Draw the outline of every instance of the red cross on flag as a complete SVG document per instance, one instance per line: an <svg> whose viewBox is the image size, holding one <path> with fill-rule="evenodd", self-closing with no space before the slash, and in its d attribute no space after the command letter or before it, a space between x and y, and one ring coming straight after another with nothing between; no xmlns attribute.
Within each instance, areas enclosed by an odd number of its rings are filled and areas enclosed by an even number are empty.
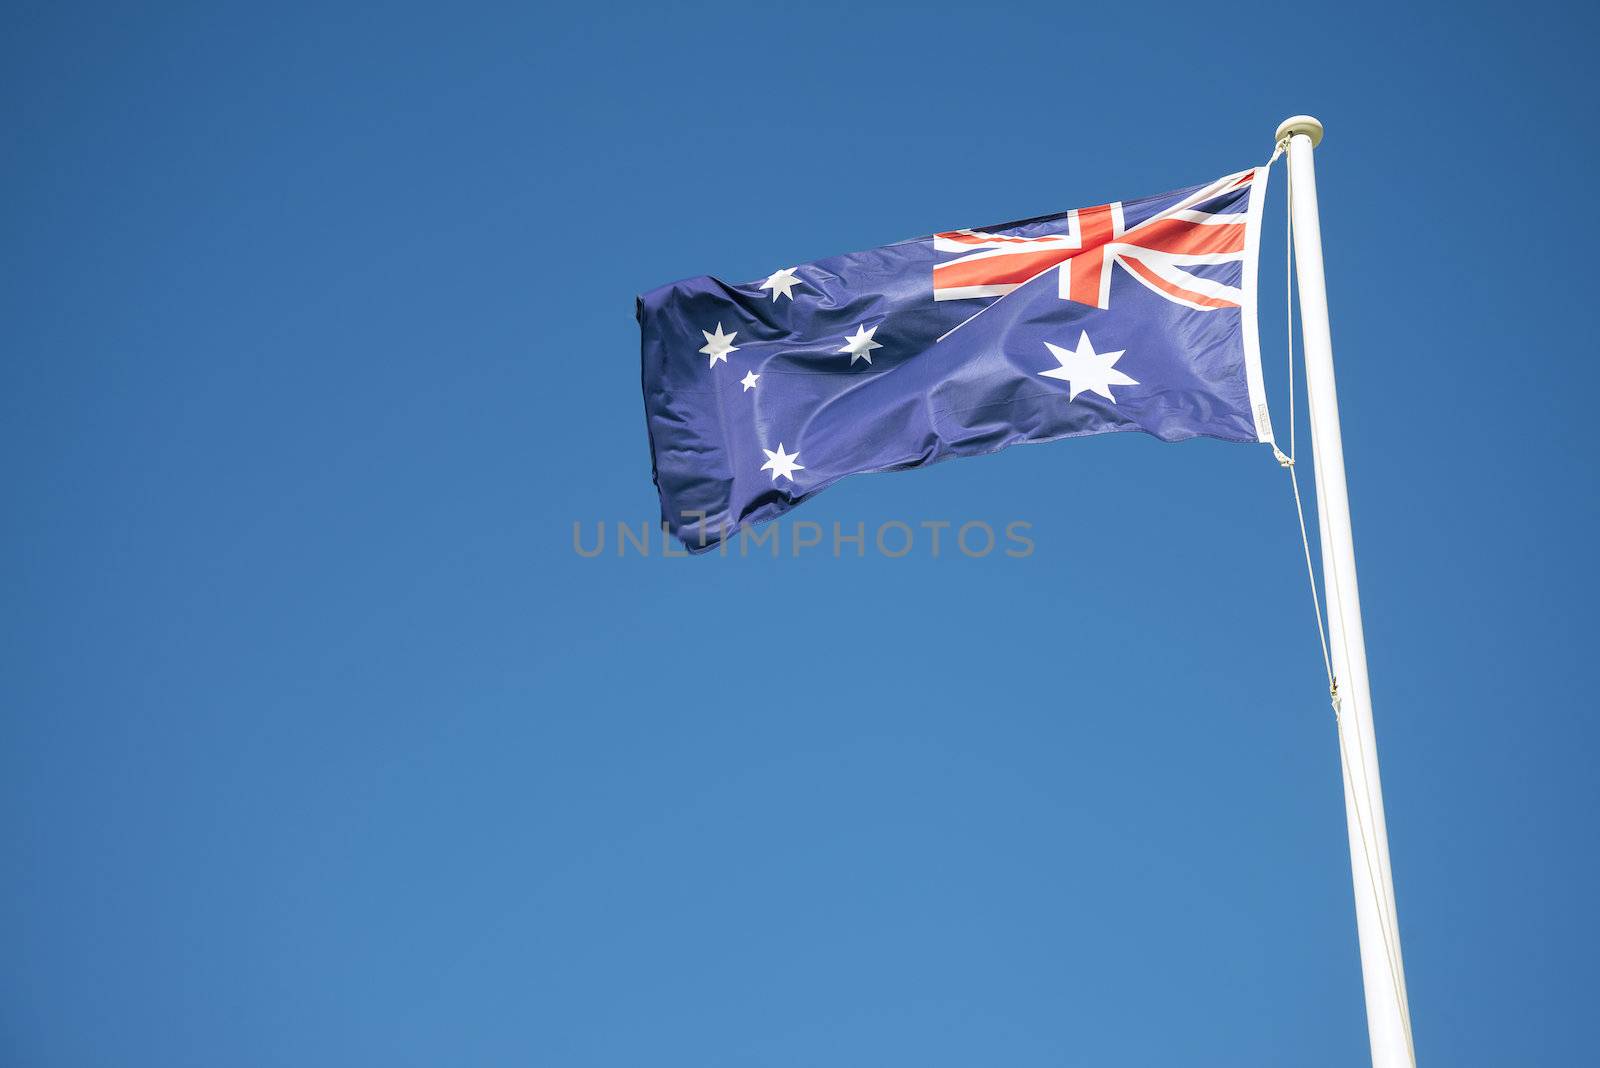
<svg viewBox="0 0 1600 1068"><path fill-rule="evenodd" d="M1112 267L1117 263L1142 284L1172 301L1200 311L1239 307L1242 297L1239 288L1186 271L1184 267L1244 260L1246 244L1246 222L1243 215L1196 210L1195 206L1251 181L1255 172L1249 170L1214 182L1130 229L1125 225L1122 201L1068 212L1067 233L1031 236L964 230L935 234L935 250L967 254L933 268L933 296L936 301L1002 296L1052 270L1059 270L1059 297L1103 309L1109 308Z"/></svg>

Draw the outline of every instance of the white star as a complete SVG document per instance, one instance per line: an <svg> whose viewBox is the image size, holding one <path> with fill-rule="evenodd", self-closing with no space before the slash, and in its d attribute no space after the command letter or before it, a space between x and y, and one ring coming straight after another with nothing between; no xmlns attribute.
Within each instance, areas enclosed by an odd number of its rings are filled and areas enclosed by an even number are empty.
<svg viewBox="0 0 1600 1068"><path fill-rule="evenodd" d="M740 381L744 391L748 391L754 388L761 376L751 371L747 371L746 376Z"/></svg>
<svg viewBox="0 0 1600 1068"><path fill-rule="evenodd" d="M738 347L730 343L737 336L737 332L723 333L722 323L718 322L715 334L701 330L708 344L697 350L709 356L709 367L714 367L719 360L726 362L729 353L736 351Z"/></svg>
<svg viewBox="0 0 1600 1068"><path fill-rule="evenodd" d="M851 367L859 359L864 359L871 365L871 351L884 346L872 340L878 326L868 329L863 325L858 327L856 334L847 338L844 346L837 350L838 353L847 353L851 355Z"/></svg>
<svg viewBox="0 0 1600 1068"><path fill-rule="evenodd" d="M772 290L771 299L775 302L780 294L793 300L792 288L797 285L804 285L804 282L796 277L797 268L785 268L774 273L765 280L759 288Z"/></svg>
<svg viewBox="0 0 1600 1068"><path fill-rule="evenodd" d="M783 443L779 442L777 451L762 449L768 458L767 463L763 464L761 469L772 471L771 480L775 482L780 476L793 482L792 472L805 469L797 463L799 453L785 454Z"/></svg>
<svg viewBox="0 0 1600 1068"><path fill-rule="evenodd" d="M1114 369L1114 365L1126 350L1096 354L1085 330L1081 335L1076 350L1070 351L1047 342L1046 346L1061 365L1038 373L1043 376L1068 381L1070 386L1069 403L1087 389L1116 403L1110 385L1135 385L1140 384L1124 373Z"/></svg>

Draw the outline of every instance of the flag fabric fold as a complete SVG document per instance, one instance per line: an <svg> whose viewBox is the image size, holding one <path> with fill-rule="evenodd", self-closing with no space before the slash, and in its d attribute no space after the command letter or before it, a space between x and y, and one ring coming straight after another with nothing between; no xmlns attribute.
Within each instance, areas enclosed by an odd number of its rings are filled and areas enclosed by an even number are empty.
<svg viewBox="0 0 1600 1068"><path fill-rule="evenodd" d="M982 455L1012 445L1136 429L1168 442L1201 436L1248 443L1273 439L1261 375L1255 310L1258 236L1268 170L1262 166L1185 190L977 229L959 230L776 270L766 278L736 285L703 275L661 287L638 298L644 401L663 524L693 552L712 548L742 525L773 519L848 474L918 467L951 457Z"/></svg>

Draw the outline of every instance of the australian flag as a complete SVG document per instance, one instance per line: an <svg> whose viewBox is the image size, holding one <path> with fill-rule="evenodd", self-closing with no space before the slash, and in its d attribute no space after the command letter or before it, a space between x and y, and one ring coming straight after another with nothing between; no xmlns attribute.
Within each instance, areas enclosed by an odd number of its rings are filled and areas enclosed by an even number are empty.
<svg viewBox="0 0 1600 1068"><path fill-rule="evenodd" d="M1202 435L1237 442L1271 442L1255 319L1258 232L1268 170L1259 167L1178 192L975 229L956 230L774 271L766 279L737 284L702 275L656 289L638 298L646 416L664 523L692 552L712 548L743 524L773 519L848 474L918 467L952 457L987 454L1014 444L1137 429L1169 442Z"/></svg>

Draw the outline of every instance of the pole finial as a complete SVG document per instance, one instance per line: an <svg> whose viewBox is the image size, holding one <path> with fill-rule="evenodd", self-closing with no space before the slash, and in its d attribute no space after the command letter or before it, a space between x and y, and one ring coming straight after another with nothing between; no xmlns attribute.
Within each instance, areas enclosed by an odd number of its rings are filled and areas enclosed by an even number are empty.
<svg viewBox="0 0 1600 1068"><path fill-rule="evenodd" d="M1314 148L1324 137L1324 127L1317 118L1307 115L1296 115L1285 120L1278 126L1275 136L1275 141L1282 141L1285 137L1301 134L1308 136Z"/></svg>

